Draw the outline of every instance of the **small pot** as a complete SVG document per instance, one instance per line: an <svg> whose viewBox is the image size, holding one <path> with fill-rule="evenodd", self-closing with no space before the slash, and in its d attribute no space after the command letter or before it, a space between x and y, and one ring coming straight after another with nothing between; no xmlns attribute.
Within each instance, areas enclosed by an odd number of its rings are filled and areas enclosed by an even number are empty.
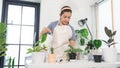
<svg viewBox="0 0 120 68"><path fill-rule="evenodd" d="M48 63L55 63L56 61L56 54L48 54Z"/></svg>
<svg viewBox="0 0 120 68"><path fill-rule="evenodd" d="M76 53L70 53L69 55L69 59L76 59Z"/></svg>
<svg viewBox="0 0 120 68"><path fill-rule="evenodd" d="M102 60L102 55L93 55L94 59L94 62L101 62Z"/></svg>

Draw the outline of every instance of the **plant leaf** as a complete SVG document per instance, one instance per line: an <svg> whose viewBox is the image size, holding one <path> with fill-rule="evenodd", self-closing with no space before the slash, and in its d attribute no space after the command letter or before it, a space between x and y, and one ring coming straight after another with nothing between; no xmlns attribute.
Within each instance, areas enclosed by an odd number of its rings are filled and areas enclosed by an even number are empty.
<svg viewBox="0 0 120 68"><path fill-rule="evenodd" d="M107 36L110 37L111 37L112 32L113 31L109 30L106 26L105 29L104 29Z"/></svg>
<svg viewBox="0 0 120 68"><path fill-rule="evenodd" d="M42 34L42 36L41 43L45 42L47 37L47 34Z"/></svg>

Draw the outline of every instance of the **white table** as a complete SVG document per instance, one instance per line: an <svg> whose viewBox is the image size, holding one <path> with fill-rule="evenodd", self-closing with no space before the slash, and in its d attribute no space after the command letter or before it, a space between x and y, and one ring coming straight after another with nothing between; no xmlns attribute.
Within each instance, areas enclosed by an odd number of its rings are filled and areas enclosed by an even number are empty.
<svg viewBox="0 0 120 68"><path fill-rule="evenodd" d="M103 62L99 63L96 63L92 61L82 60L78 60L76 61L69 62L55 63L46 63L34 64L30 64L26 67L29 68L116 68L120 66L120 62L112 63Z"/></svg>

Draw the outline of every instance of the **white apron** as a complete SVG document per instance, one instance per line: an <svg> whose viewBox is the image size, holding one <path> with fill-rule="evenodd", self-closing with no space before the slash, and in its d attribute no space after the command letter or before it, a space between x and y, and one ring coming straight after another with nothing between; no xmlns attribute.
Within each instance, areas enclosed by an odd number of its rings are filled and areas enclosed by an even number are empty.
<svg viewBox="0 0 120 68"><path fill-rule="evenodd" d="M57 59L64 58L62 59L66 59L66 55L64 51L68 49L69 41L69 40L72 36L72 31L70 27L71 26L65 25L61 26L57 25L54 29L53 33L53 37L52 46L55 48L54 51L57 56Z"/></svg>

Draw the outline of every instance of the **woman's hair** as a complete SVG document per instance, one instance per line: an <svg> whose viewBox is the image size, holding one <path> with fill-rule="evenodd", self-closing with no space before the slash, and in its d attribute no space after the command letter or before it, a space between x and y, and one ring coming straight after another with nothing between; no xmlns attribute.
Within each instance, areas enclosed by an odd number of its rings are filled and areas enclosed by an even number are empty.
<svg viewBox="0 0 120 68"><path fill-rule="evenodd" d="M64 14L64 12L68 12L72 13L71 7L69 6L64 6L61 8L61 12L60 15Z"/></svg>

